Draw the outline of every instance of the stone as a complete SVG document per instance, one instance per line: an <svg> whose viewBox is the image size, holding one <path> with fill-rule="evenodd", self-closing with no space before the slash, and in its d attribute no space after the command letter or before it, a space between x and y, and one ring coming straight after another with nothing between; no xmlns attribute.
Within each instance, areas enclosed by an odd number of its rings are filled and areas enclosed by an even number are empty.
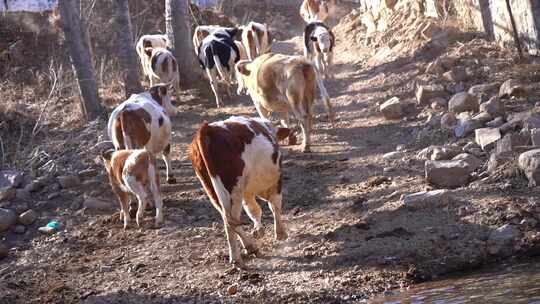
<svg viewBox="0 0 540 304"><path fill-rule="evenodd" d="M467 153L462 153L451 159L454 160L461 160L467 163L472 171L473 171L482 166L482 161L475 156L471 154Z"/></svg>
<svg viewBox="0 0 540 304"><path fill-rule="evenodd" d="M417 157L418 159L435 160L448 160L461 153L461 149L459 147L451 146L431 146L424 149L418 153Z"/></svg>
<svg viewBox="0 0 540 304"><path fill-rule="evenodd" d="M477 96L479 100L483 102L483 101L487 100L492 96L496 95L498 93L500 85L499 83L489 83L487 84L475 85L469 88L468 93Z"/></svg>
<svg viewBox="0 0 540 304"><path fill-rule="evenodd" d="M43 188L43 184L42 182L38 180L34 180L24 187L24 191L25 190L31 193L36 192Z"/></svg>
<svg viewBox="0 0 540 304"><path fill-rule="evenodd" d="M528 136L524 136L519 134L511 133L507 133L501 140L497 141L496 148L495 152L499 154L503 153L515 151L517 147L523 146L527 145L529 140Z"/></svg>
<svg viewBox="0 0 540 304"><path fill-rule="evenodd" d="M60 185L63 189L67 189L76 187L80 185L81 183L81 181L79 177L75 175L65 175L63 176L58 176L58 178L57 178Z"/></svg>
<svg viewBox="0 0 540 304"><path fill-rule="evenodd" d="M393 97L382 104L379 109L380 111L386 119L398 119L402 117L403 113L402 105L399 98L397 97Z"/></svg>
<svg viewBox="0 0 540 304"><path fill-rule="evenodd" d="M497 128L481 128L475 130L475 142L485 151L490 150L494 147L496 142L500 139L501 139L501 134L499 129Z"/></svg>
<svg viewBox="0 0 540 304"><path fill-rule="evenodd" d="M112 202L104 201L93 197L89 197L84 200L83 205L84 208L95 210L110 210L113 206Z"/></svg>
<svg viewBox="0 0 540 304"><path fill-rule="evenodd" d="M447 81L456 83L461 82L467 80L468 76L465 70L463 69L457 68L446 72L442 74L443 79L447 80Z"/></svg>
<svg viewBox="0 0 540 304"><path fill-rule="evenodd" d="M8 209L0 208L0 232L7 231L11 226L15 224L17 219L16 215L12 210Z"/></svg>
<svg viewBox="0 0 540 304"><path fill-rule="evenodd" d="M529 186L532 187L540 185L540 149L536 149L525 152L520 155L518 159L518 163L520 168L525 174L529 182Z"/></svg>
<svg viewBox="0 0 540 304"><path fill-rule="evenodd" d="M448 129L446 130L452 129L456 126L457 122L457 119L453 113L446 113L442 115L441 120L441 127L444 129Z"/></svg>
<svg viewBox="0 0 540 304"><path fill-rule="evenodd" d="M11 187L2 187L4 188L0 188L0 202L2 202L11 200L16 197L17 190Z"/></svg>
<svg viewBox="0 0 540 304"><path fill-rule="evenodd" d="M9 247L3 243L1 241L0 244L0 260L8 256L9 252Z"/></svg>
<svg viewBox="0 0 540 304"><path fill-rule="evenodd" d="M492 120L493 118L490 114L485 112L481 112L473 116L472 119L480 122L484 124Z"/></svg>
<svg viewBox="0 0 540 304"><path fill-rule="evenodd" d="M454 135L459 138L462 138L467 136L477 129L481 128L483 127L483 123L481 121L475 120L469 117L460 117L458 120L456 127L454 129Z"/></svg>
<svg viewBox="0 0 540 304"><path fill-rule="evenodd" d="M488 240L488 250L490 254L494 255L509 256L513 253L514 249L514 245L518 240L520 238L521 234L520 230L514 225L509 224L505 224L490 233Z"/></svg>
<svg viewBox="0 0 540 304"><path fill-rule="evenodd" d="M458 114L462 112L471 112L469 111L475 112L479 110L478 98L471 94L464 92L455 94L449 101L448 104L448 110L453 113Z"/></svg>
<svg viewBox="0 0 540 304"><path fill-rule="evenodd" d="M499 90L499 97L502 98L509 98L513 97L520 98L525 97L528 95L528 91L525 85L523 84L519 81L515 79L509 79L502 84Z"/></svg>
<svg viewBox="0 0 540 304"><path fill-rule="evenodd" d="M473 170L466 161L460 160L434 161L428 160L425 164L425 177L427 182L433 185L444 188L453 188L465 185L470 181L470 174Z"/></svg>
<svg viewBox="0 0 540 304"><path fill-rule="evenodd" d="M0 188L10 187L11 188L17 188L21 185L24 180L24 176L23 173L15 170L1 170L0 173Z"/></svg>
<svg viewBox="0 0 540 304"><path fill-rule="evenodd" d="M441 189L441 190L426 191L409 194L402 196L402 202L407 208L416 209L424 207L431 205L435 205L437 207L446 205L450 202L452 198L448 190Z"/></svg>
<svg viewBox="0 0 540 304"><path fill-rule="evenodd" d="M13 232L17 234L24 234L26 231L26 227L23 225L15 225L13 229Z"/></svg>
<svg viewBox="0 0 540 304"><path fill-rule="evenodd" d="M502 126L505 122L504 118L502 117L496 117L496 118L486 123L486 126L492 128L497 128Z"/></svg>
<svg viewBox="0 0 540 304"><path fill-rule="evenodd" d="M32 224L37 220L38 216L37 212L31 209L29 210L28 210L19 215L18 220L18 222L22 224L27 226Z"/></svg>
<svg viewBox="0 0 540 304"><path fill-rule="evenodd" d="M443 86L441 85L420 85L417 89L416 94L417 102L421 105L426 104L432 99L438 97L445 97L448 95Z"/></svg>
<svg viewBox="0 0 540 304"><path fill-rule="evenodd" d="M540 146L540 129L536 128L535 128L531 130L531 141L533 146L538 147Z"/></svg>
<svg viewBox="0 0 540 304"><path fill-rule="evenodd" d="M484 103L480 104L479 109L480 112L484 112L489 114L493 117L502 116L504 116L505 112L505 108L503 103L502 103L498 97L495 96L490 99Z"/></svg>
<svg viewBox="0 0 540 304"><path fill-rule="evenodd" d="M432 99L431 104L431 108L435 111L441 112L445 110L447 107L448 103L445 99L441 97L437 97L437 98Z"/></svg>
<svg viewBox="0 0 540 304"><path fill-rule="evenodd" d="M463 146L462 150L465 152L469 152L472 149L480 148L480 146L474 142L468 142L467 144Z"/></svg>

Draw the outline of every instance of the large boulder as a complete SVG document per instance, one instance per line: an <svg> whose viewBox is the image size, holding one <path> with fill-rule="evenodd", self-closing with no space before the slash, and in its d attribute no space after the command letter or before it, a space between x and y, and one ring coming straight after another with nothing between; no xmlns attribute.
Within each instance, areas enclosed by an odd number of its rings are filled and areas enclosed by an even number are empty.
<svg viewBox="0 0 540 304"><path fill-rule="evenodd" d="M0 188L7 188L5 187L13 188L17 188L21 185L24 180L24 176L22 172L17 171L13 170L3 170L1 171L0 172Z"/></svg>
<svg viewBox="0 0 540 304"><path fill-rule="evenodd" d="M0 208L0 232L7 231L10 227L16 223L17 217L15 213L11 210L8 209Z"/></svg>
<svg viewBox="0 0 540 304"><path fill-rule="evenodd" d="M540 185L540 149L536 149L525 152L520 155L518 159L518 163L520 168L525 174L529 182L529 186L532 187Z"/></svg>
<svg viewBox="0 0 540 304"><path fill-rule="evenodd" d="M476 112L479 108L478 98L475 96L466 92L462 92L454 95L449 101L448 105L448 109L450 112L458 114L462 112L467 112L471 111Z"/></svg>
<svg viewBox="0 0 540 304"><path fill-rule="evenodd" d="M440 85L421 85L417 88L416 95L416 96L418 104L423 105L421 104L426 104L431 100L434 98L441 97L445 97L448 95L444 88L444 86Z"/></svg>
<svg viewBox="0 0 540 304"><path fill-rule="evenodd" d="M478 97L480 101L484 101L497 94L499 90L500 84L498 83L487 83L489 84L485 84L475 85L469 88L468 93L472 94Z"/></svg>
<svg viewBox="0 0 540 304"><path fill-rule="evenodd" d="M465 185L470 181L470 173L475 170L465 161L461 160L449 160L447 161L426 161L425 166L425 177L427 182L433 185L443 188L453 188Z"/></svg>
<svg viewBox="0 0 540 304"><path fill-rule="evenodd" d="M494 147L495 143L500 139L501 139L501 134L499 129L497 128L481 128L475 130L475 140L476 142L484 151L489 150Z"/></svg>
<svg viewBox="0 0 540 304"><path fill-rule="evenodd" d="M398 119L402 117L403 113L402 105L400 99L397 97L393 97L385 102L379 107L380 111L386 119Z"/></svg>
<svg viewBox="0 0 540 304"><path fill-rule="evenodd" d="M525 97L529 94L527 88L524 84L519 81L515 79L509 79L502 84L499 91L499 97L502 98L518 97L519 98Z"/></svg>

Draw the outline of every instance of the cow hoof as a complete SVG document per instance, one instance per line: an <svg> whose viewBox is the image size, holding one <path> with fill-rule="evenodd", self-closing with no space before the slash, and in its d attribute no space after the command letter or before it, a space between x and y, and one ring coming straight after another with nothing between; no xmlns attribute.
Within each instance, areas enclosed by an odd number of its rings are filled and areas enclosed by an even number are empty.
<svg viewBox="0 0 540 304"><path fill-rule="evenodd" d="M167 183L170 184L176 184L177 182L175 178L176 177L171 176L169 177L167 177Z"/></svg>
<svg viewBox="0 0 540 304"><path fill-rule="evenodd" d="M253 238L258 239L259 239L264 236L264 230L261 226L260 228L253 229L252 233L251 233Z"/></svg>

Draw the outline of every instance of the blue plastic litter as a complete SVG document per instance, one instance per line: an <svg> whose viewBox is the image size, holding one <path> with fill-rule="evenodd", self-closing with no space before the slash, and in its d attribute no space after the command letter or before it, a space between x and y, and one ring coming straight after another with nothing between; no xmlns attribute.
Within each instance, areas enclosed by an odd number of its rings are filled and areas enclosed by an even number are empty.
<svg viewBox="0 0 540 304"><path fill-rule="evenodd" d="M47 227L49 227L56 230L60 230L61 228L61 224L57 221L53 221L49 222L46 226Z"/></svg>

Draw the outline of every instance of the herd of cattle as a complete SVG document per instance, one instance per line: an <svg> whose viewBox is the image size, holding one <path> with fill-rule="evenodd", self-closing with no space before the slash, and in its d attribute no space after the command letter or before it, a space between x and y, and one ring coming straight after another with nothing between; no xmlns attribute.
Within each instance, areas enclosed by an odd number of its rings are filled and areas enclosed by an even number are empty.
<svg viewBox="0 0 540 304"><path fill-rule="evenodd" d="M329 119L333 122L333 110L321 76L328 76L335 40L330 28L323 23L328 15L328 2L319 0L304 0L299 13L307 23L304 32L304 56L290 56L271 52L272 36L265 24L250 22L243 27L229 28L212 25L198 26L192 36L195 53L210 82L218 107L223 105L218 90L218 82L225 84L229 92L233 84L238 84L237 94L249 94L260 117L252 118L234 116L226 120L211 123L203 122L188 149L194 170L213 205L221 213L229 246L230 262L239 267L244 267L238 243L249 253L256 252L254 237L260 236L263 231L261 220L261 209L255 197L266 200L273 212L276 238L282 240L288 237L281 219L282 197L281 154L277 143L288 138L291 145L297 141L289 128L289 112L298 120L303 135L302 148L304 152L310 152L310 134L313 124L313 109L318 89L328 111ZM108 123L108 134L115 148L101 154L113 191L119 199L121 208L120 218L126 228L129 223L130 195L134 195L138 202L136 222L140 226L146 203L156 207L155 224L160 225L163 221L163 207L156 157L162 156L166 164L167 183L175 183L170 161L172 118L178 112L171 102L172 89L179 90L179 72L175 57L167 48L169 41L165 35L143 35L136 46L144 74L150 79L149 91L133 95L114 109ZM240 218L242 206L255 225L253 235L242 231ZM268 119L272 112L278 112L282 126L276 127Z"/></svg>

